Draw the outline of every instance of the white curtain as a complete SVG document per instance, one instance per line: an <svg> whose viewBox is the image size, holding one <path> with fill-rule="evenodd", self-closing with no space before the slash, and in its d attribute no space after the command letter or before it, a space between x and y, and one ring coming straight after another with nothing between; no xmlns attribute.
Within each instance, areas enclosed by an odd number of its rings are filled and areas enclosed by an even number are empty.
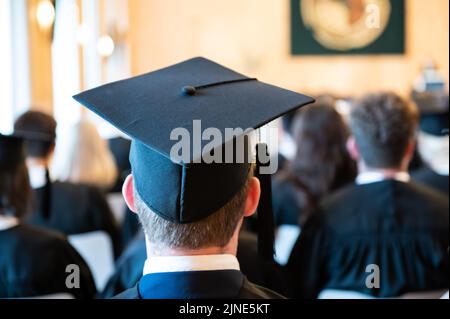
<svg viewBox="0 0 450 319"><path fill-rule="evenodd" d="M76 0L56 0L56 13L54 31L54 37L52 47L53 96L54 98L54 115L58 123L58 138L64 138L64 133L68 127L73 125L79 121L81 114L81 108L71 97L80 92L80 76L79 49L77 41L77 33L79 17L79 9L76 4Z"/></svg>
<svg viewBox="0 0 450 319"><path fill-rule="evenodd" d="M5 45L0 51L0 75L0 132L6 134L11 132L13 120L13 98L12 91L13 93L12 80L12 36L11 23L11 8L9 0L0 0L0 40L3 45Z"/></svg>

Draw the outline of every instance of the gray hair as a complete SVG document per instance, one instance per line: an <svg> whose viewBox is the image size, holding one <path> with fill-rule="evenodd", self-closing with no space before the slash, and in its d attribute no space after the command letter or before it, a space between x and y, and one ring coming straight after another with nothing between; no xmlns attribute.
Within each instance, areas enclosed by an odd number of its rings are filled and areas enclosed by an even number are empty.
<svg viewBox="0 0 450 319"><path fill-rule="evenodd" d="M414 105L405 101L397 95L392 93L380 93L367 95L357 102L353 108L350 115L350 127L362 157L367 165L373 168L388 168L399 167L407 149L408 145L414 137L418 122L418 112Z"/></svg>

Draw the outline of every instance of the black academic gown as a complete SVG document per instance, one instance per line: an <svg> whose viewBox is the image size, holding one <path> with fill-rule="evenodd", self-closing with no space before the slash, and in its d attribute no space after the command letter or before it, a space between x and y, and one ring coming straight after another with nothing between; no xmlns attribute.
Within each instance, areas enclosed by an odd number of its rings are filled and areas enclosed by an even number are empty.
<svg viewBox="0 0 450 319"><path fill-rule="evenodd" d="M268 289L256 285L249 282L241 271L235 270L218 270L216 271L198 271L150 274L143 277L135 287L128 290L115 297L115 299L282 299L282 296Z"/></svg>
<svg viewBox="0 0 450 319"><path fill-rule="evenodd" d="M301 183L294 178L289 171L279 173L282 175L274 179L272 183L272 204L275 226L288 225L302 226L306 220L312 208L316 201L308 191L307 186L301 186ZM349 167L347 169L343 170L337 175L335 180L329 191L330 193L353 182L355 178L353 168Z"/></svg>
<svg viewBox="0 0 450 319"><path fill-rule="evenodd" d="M346 187L324 200L318 209L306 223L290 257L287 267L289 282L292 283L291 296L299 298L316 298L323 289L352 290L378 297L394 297L410 292L448 289L449 267L448 249L449 245L449 206L448 199L433 190L418 184L393 181L384 181L360 186L354 185ZM369 265L377 265L379 270L380 287L371 289L366 286L366 279L370 285L376 283L371 274L375 275L377 271Z"/></svg>
<svg viewBox="0 0 450 319"><path fill-rule="evenodd" d="M253 234L246 232L241 232L239 242L237 256L241 270L250 281L258 285L263 286L280 293L286 293L286 286L282 272L279 265L274 262L265 261L260 258L257 251L257 237ZM116 264L116 270L109 280L104 290L101 295L102 298L110 298L134 286L141 278L144 265L146 258L146 248L144 235L141 232L127 248Z"/></svg>
<svg viewBox="0 0 450 319"><path fill-rule="evenodd" d="M272 184L272 205L273 209L274 219L275 226L286 225L294 225L298 226L303 209L300 204L298 198L297 190L291 182L287 181L274 180Z"/></svg>
<svg viewBox="0 0 450 319"><path fill-rule="evenodd" d="M67 241L63 235L56 232L42 229L31 225L20 224L12 228L0 231L0 298L34 297L58 293L68 293L77 298L94 298L96 291L94 280L86 263L73 247ZM66 272L67 265L77 265L80 270L80 284L79 289L69 289L66 285L66 279L75 271ZM69 278L69 283L76 282Z"/></svg>
<svg viewBox="0 0 450 319"><path fill-rule="evenodd" d="M428 167L424 167L412 173L412 177L415 181L419 182L435 189L441 192L448 197L449 193L449 176L440 175L435 172Z"/></svg>
<svg viewBox="0 0 450 319"><path fill-rule="evenodd" d="M25 221L31 224L59 231L66 235L85 233L95 231L105 231L111 238L113 243L114 251L116 257L120 255L121 246L120 233L117 224L103 193L96 188L87 185L58 182L51 182L51 197L50 212L44 211L42 203L45 197L45 192L43 187L34 190L34 198L35 200L32 212Z"/></svg>

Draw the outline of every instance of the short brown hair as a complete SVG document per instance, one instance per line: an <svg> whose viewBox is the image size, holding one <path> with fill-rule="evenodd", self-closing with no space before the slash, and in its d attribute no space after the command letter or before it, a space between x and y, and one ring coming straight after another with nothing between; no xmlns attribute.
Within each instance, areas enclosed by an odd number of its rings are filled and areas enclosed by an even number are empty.
<svg viewBox="0 0 450 319"><path fill-rule="evenodd" d="M155 214L142 200L136 190L134 194L137 212L140 222L149 241L157 247L157 249L166 248L196 249L210 247L225 247L233 235L244 213L245 206L248 190L250 180L253 175L253 167L249 173L247 181L241 189L230 201L217 211L206 218L197 222L185 224L179 224L168 221Z"/></svg>
<svg viewBox="0 0 450 319"><path fill-rule="evenodd" d="M350 115L350 127L361 155L367 165L373 168L386 168L399 167L404 156L409 143L413 139L418 122L418 112L416 108L413 104L407 102L397 95L392 93L369 94L356 102Z"/></svg>

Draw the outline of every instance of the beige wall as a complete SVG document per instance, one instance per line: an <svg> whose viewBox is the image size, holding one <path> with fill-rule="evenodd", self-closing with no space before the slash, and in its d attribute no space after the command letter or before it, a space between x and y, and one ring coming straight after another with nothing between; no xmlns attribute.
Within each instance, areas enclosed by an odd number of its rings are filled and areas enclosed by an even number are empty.
<svg viewBox="0 0 450 319"><path fill-rule="evenodd" d="M406 0L407 38L407 53L402 56L394 56L294 57L290 56L289 31L289 0L229 0L225 1L195 0L186 1L174 0L130 0L130 37L132 74L139 74L195 56L205 56L267 82L310 93L328 91L340 94L360 94L369 90L392 89L404 94L408 93L412 82L417 75L424 60L430 58L435 59L443 70L447 81L449 76L449 0Z"/></svg>

